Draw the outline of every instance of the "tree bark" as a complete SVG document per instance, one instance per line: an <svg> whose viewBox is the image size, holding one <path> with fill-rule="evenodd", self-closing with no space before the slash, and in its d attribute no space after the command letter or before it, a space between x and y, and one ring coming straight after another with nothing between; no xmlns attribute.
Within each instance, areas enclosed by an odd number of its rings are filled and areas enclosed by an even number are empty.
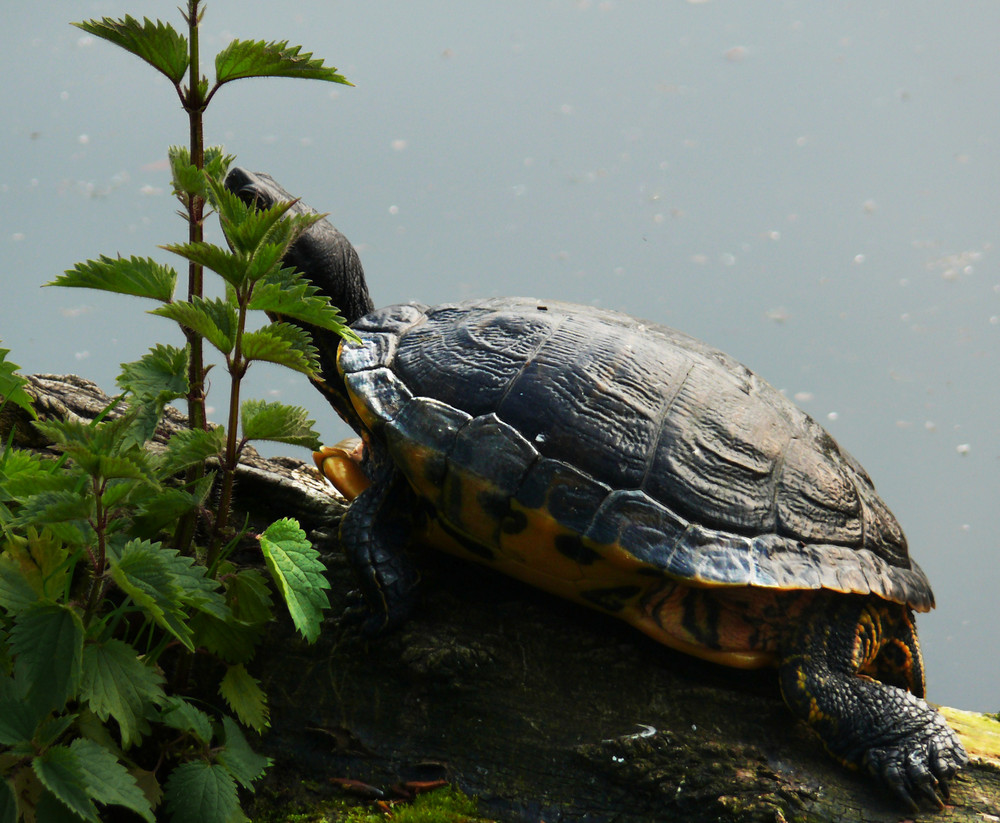
<svg viewBox="0 0 1000 823"><path fill-rule="evenodd" d="M327 778L351 779L382 789L406 780L446 780L479 797L484 814L509 821L794 821L1000 821L1000 723L980 720L986 740L966 743L981 754L953 783L949 808L912 815L872 780L837 764L805 726L793 720L781 700L773 671L738 672L691 659L656 644L623 624L428 549L415 557L422 573L422 597L412 619L398 632L364 643L339 621L354 582L335 544L336 525L344 509L310 466L291 459L265 460L252 456L238 475L238 504L261 527L280 516L296 517L322 551L330 573L332 610L320 642L305 645L287 620L276 621L267 642L250 666L271 698L272 726L261 745L275 760L264 794L290 805L300 796L342 790ZM73 377L34 376L30 387L42 415L93 417L108 402L90 382ZM15 426L22 446L45 448L23 419L13 420L9 408L2 430ZM183 420L171 414L163 433Z"/></svg>

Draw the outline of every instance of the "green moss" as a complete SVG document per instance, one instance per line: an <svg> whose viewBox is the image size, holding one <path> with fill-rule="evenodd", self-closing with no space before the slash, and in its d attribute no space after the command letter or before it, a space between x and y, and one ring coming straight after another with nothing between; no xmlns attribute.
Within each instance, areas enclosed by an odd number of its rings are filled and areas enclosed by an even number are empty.
<svg viewBox="0 0 1000 823"><path fill-rule="evenodd" d="M307 811L299 810L290 813L287 809L255 814L253 823L387 823L387 819L393 823L492 823L489 819L479 816L476 800L451 787L447 787L420 795L411 803L400 803L392 805L391 818L381 808L368 805L357 806L346 800L317 800L316 806Z"/></svg>

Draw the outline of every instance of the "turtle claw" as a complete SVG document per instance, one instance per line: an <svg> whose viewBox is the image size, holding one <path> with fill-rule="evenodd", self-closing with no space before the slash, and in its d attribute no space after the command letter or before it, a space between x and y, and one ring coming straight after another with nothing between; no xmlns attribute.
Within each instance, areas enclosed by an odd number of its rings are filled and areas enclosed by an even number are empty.
<svg viewBox="0 0 1000 823"><path fill-rule="evenodd" d="M927 801L939 810L944 808L944 801L950 798L948 782L969 760L962 744L950 729L940 720L943 730L932 726L929 739L903 740L898 745L874 748L866 753L864 761L869 771L886 785L915 812L920 808L919 800Z"/></svg>

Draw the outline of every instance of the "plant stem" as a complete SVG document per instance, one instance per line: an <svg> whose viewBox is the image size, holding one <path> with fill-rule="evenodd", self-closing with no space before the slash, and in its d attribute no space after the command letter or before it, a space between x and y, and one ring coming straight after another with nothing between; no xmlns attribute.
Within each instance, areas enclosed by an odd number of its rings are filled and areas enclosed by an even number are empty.
<svg viewBox="0 0 1000 823"><path fill-rule="evenodd" d="M226 451L223 468L222 484L214 530L206 562L209 569L214 567L223 543L225 530L228 525L236 467L240 456L237 436L239 424L240 392L241 381L248 367L242 355L242 338L245 330L247 310L250 295L238 295L239 311L232 358L228 365L230 376L230 391L229 414L226 431Z"/></svg>
<svg viewBox="0 0 1000 823"><path fill-rule="evenodd" d="M189 49L188 89L182 97L184 108L189 118L190 161L199 169L204 169L203 113L205 106L201 89L199 43L200 10L198 0L189 0L186 18L188 25ZM188 391L187 398L189 425L192 429L206 429L204 363L202 337L191 329L184 329L189 346L190 356L188 368ZM189 243L200 243L203 239L204 200L200 195L192 195L188 202ZM182 553L188 553L193 542L197 516L193 513L181 519L175 531L174 544ZM203 296L203 270L200 264L189 262L188 300ZM195 483L204 475L204 465L197 465L188 470L186 479L189 485Z"/></svg>

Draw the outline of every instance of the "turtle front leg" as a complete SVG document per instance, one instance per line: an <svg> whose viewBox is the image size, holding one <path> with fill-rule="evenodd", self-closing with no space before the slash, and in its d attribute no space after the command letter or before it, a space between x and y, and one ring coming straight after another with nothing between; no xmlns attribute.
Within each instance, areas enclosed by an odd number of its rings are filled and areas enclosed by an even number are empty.
<svg viewBox="0 0 1000 823"><path fill-rule="evenodd" d="M341 522L339 533L340 541L347 558L355 573L363 601L362 634L373 635L394 627L403 622L410 613L415 597L419 576L406 551L415 527L414 514L419 509L407 482L390 462L374 470L371 484L354 499Z"/></svg>
<svg viewBox="0 0 1000 823"><path fill-rule="evenodd" d="M969 760L961 741L940 714L917 694L874 679L865 672L878 670L878 654L884 643L891 646L896 654L901 644L911 649L910 687L922 695L923 679L920 657L908 608L870 598L819 594L790 639L780 664L780 684L785 699L792 711L814 729L832 755L845 764L867 770L915 810L921 796L942 808L938 790L947 799L947 783Z"/></svg>

